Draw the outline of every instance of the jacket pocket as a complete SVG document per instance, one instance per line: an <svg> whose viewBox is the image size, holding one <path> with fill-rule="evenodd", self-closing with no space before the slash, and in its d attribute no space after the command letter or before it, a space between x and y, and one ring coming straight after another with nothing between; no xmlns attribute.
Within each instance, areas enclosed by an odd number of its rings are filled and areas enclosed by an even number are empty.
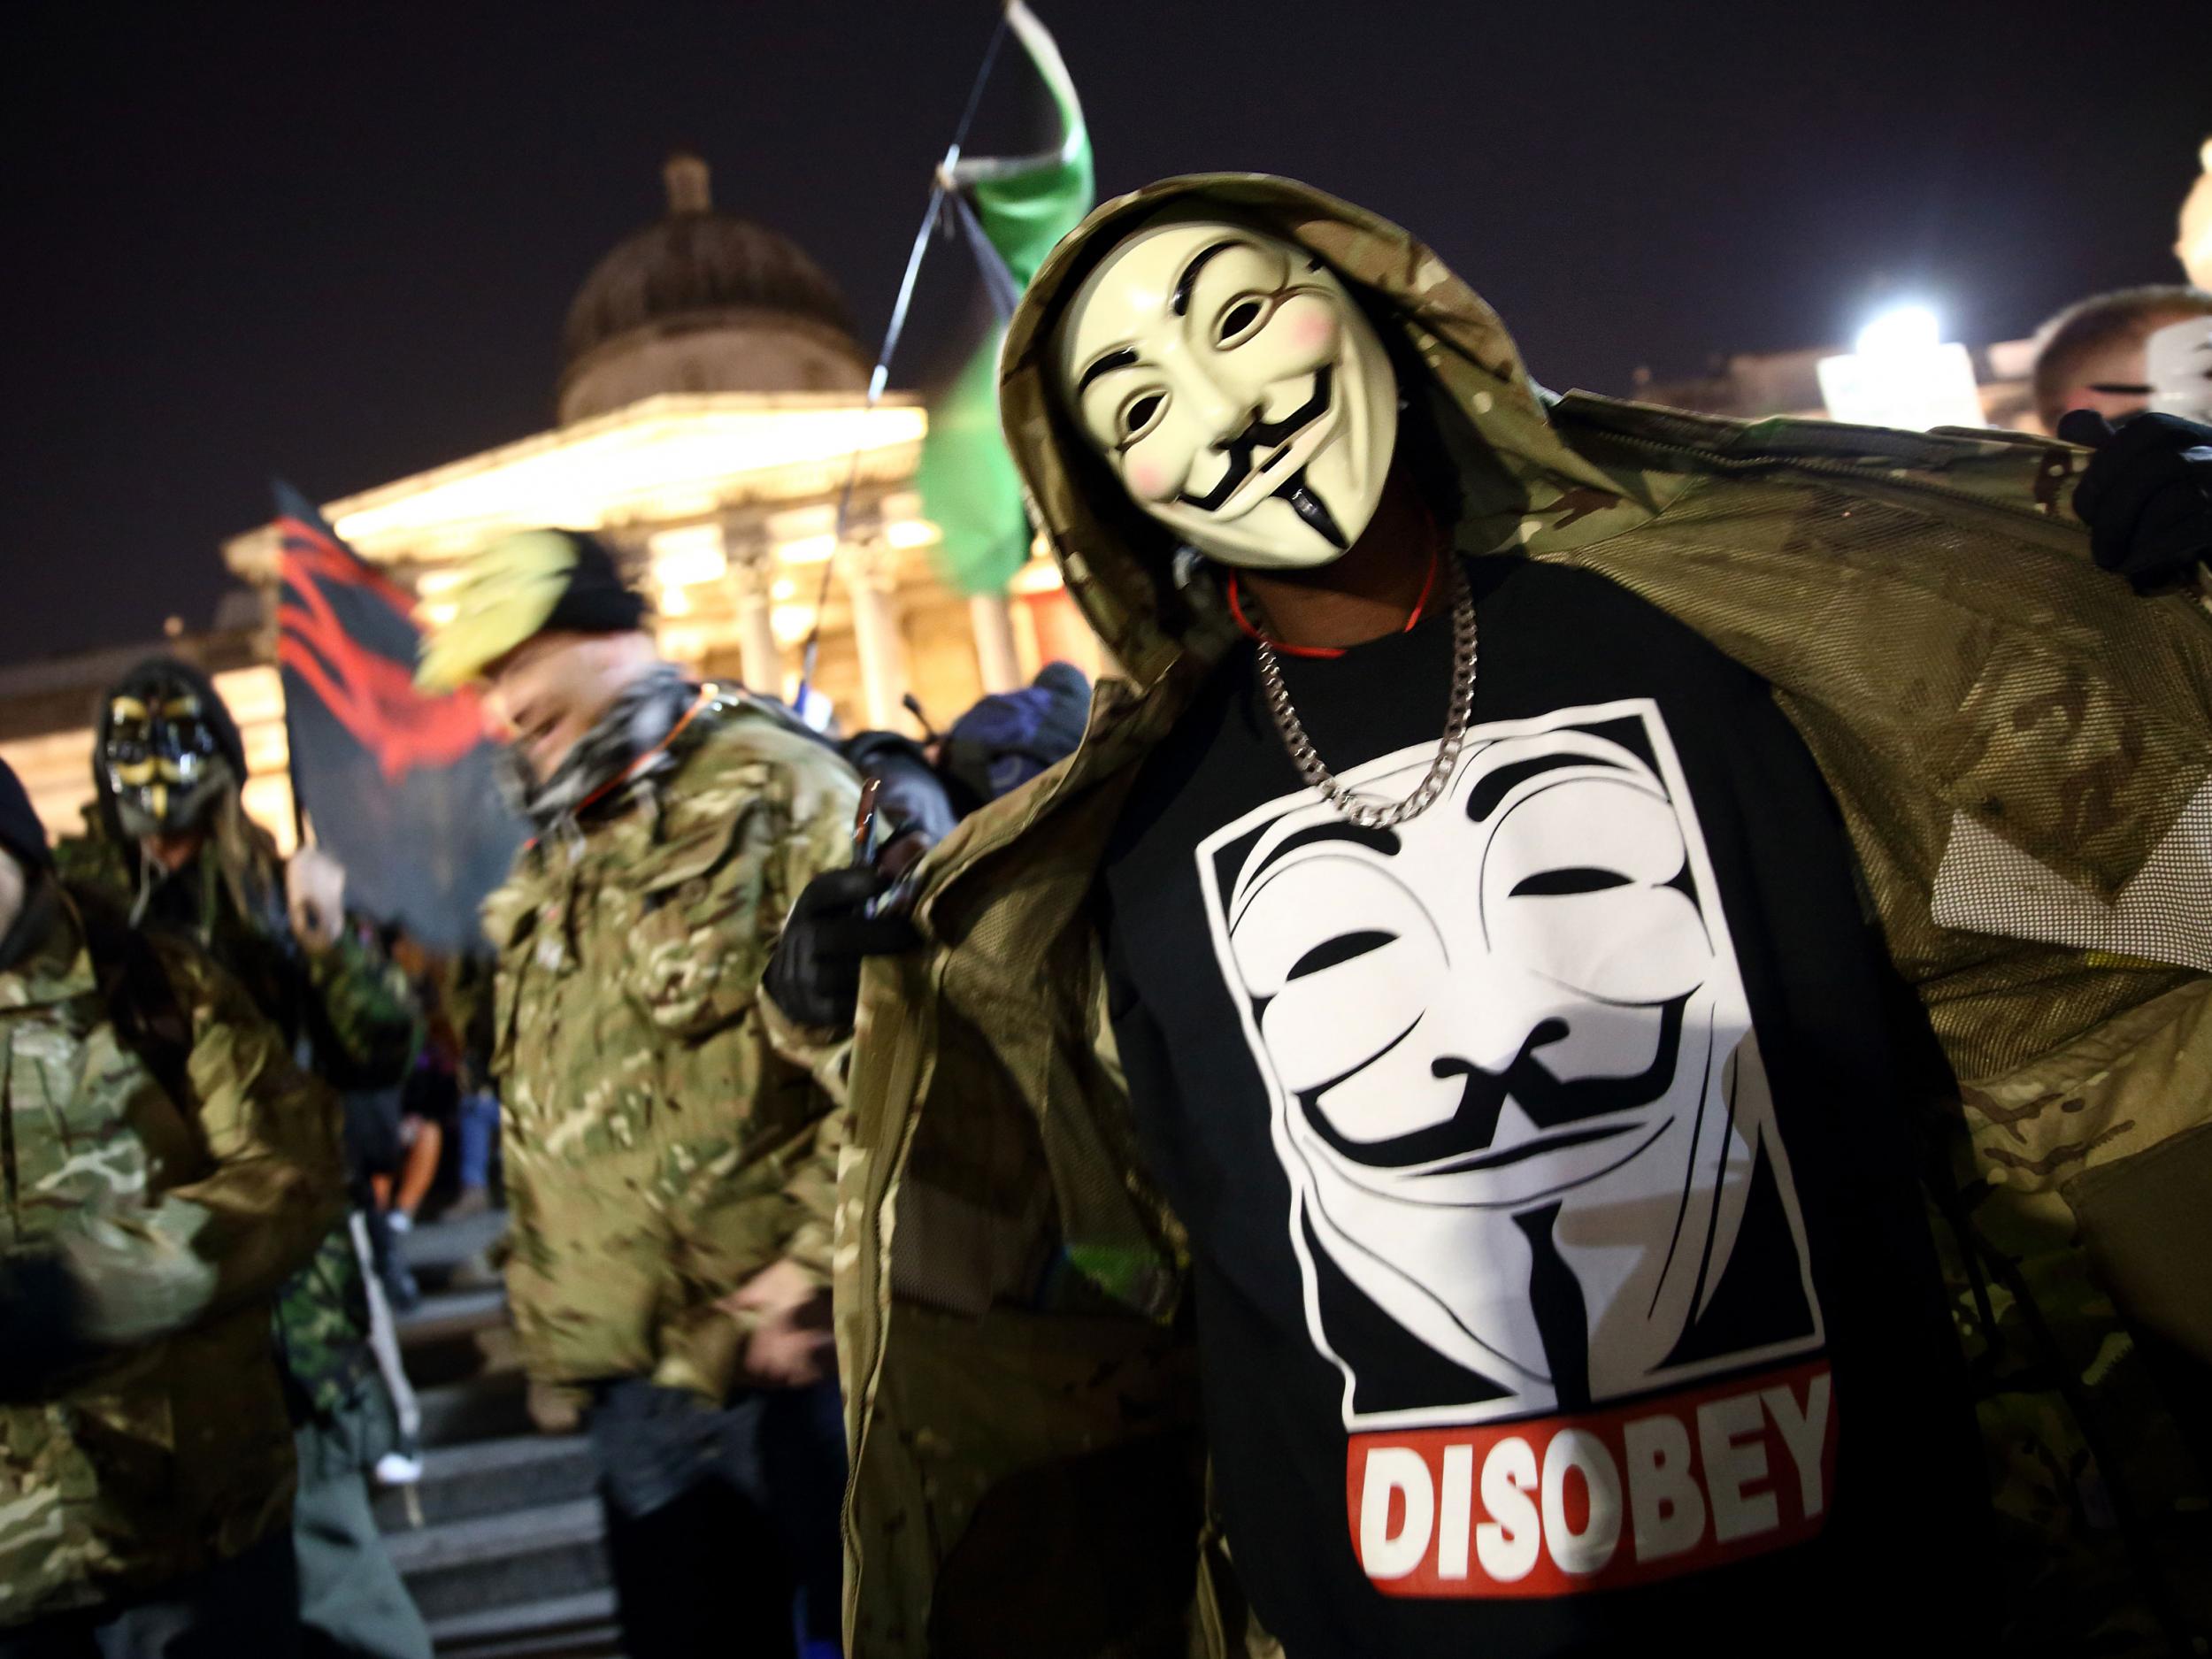
<svg viewBox="0 0 2212 1659"><path fill-rule="evenodd" d="M2181 1132L2139 1153L2085 1171L2062 1188L2079 1224L2081 1238L2098 1272L2128 1316L2204 1366L2212 1367L2212 1210L2205 1196L2212 1192L2212 1123Z"/></svg>
<svg viewBox="0 0 2212 1659"><path fill-rule="evenodd" d="M634 929L625 945L628 990L655 1026L677 1037L696 1038L730 1024L744 1014L756 1000L774 922L767 917L767 874L761 861L736 844L742 829L734 826L721 836L682 849L648 873L640 889Z"/></svg>

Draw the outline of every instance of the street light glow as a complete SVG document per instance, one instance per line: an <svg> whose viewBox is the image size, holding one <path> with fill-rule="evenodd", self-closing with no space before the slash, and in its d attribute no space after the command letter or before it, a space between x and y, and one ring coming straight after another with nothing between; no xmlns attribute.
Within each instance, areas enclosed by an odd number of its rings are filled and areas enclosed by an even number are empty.
<svg viewBox="0 0 2212 1659"><path fill-rule="evenodd" d="M1939 321L1932 309L1921 303L1898 305L1876 316L1863 327L1856 337L1855 350L1859 355L1885 357L1933 350L1940 342Z"/></svg>

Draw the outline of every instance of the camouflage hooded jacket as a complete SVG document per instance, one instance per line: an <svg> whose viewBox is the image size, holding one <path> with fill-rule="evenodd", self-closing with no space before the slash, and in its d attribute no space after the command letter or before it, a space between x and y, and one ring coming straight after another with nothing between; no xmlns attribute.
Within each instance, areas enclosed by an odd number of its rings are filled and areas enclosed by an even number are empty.
<svg viewBox="0 0 2212 1659"><path fill-rule="evenodd" d="M510 880L485 905L485 930L499 953L494 1035L512 1241L507 1286L528 1371L541 1380L567 1384L636 1375L720 1399L734 1377L741 1327L714 1304L780 1256L826 1271L831 1152L817 1140L828 1102L809 1077L768 1048L757 1005L760 978L794 895L813 874L847 861L857 782L827 747L742 695L703 695L666 741L667 764L590 803L553 834L524 849Z"/></svg>
<svg viewBox="0 0 2212 1659"><path fill-rule="evenodd" d="M2206 1487L2146 1361L2150 1340L2212 1358L2200 1202L2212 1168L2212 876L2202 850L2212 801L2212 626L2189 598L2140 599L2094 568L2068 504L2084 451L2001 434L1911 434L1811 422L1740 423L1538 390L1494 314L1418 242L1371 214L1281 180L1225 175L1171 181L1101 207L1048 260L1013 319L1002 357L1002 411L1032 503L1072 595L1134 681L1103 687L1081 750L1056 771L968 821L932 856L916 917L927 948L869 963L849 1056L813 1049L823 1076L846 1075L852 1114L836 1209L837 1322L855 1470L847 1509L849 1653L1232 1654L1272 1651L1247 1619L1206 1502L1181 1235L1136 1156L1087 902L1097 862L1139 761L1175 720L1228 634L1206 577L1179 593L1156 535L1084 461L1049 393L1050 335L1062 306L1119 228L1167 204L1198 199L1260 220L1328 261L1427 370L1407 391L1460 465L1467 503L1457 545L1586 568L1642 595L1765 678L1820 765L1846 818L1868 897L1897 969L1922 1002L1962 1088L1921 1108L1951 1167L1939 1178L1960 1335L1977 1379L2008 1577L1974 1593L2013 1651L2151 1651L2207 1620Z"/></svg>
<svg viewBox="0 0 2212 1659"><path fill-rule="evenodd" d="M293 1476L292 1429L268 1338L269 1298L308 1257L340 1209L342 1180L334 1100L293 1065L280 1036L202 953L172 940L150 947L172 1001L173 1068L119 1033L104 966L96 970L75 910L50 886L37 895L27 949L0 972L0 1156L5 1166L0 1246L11 1254L61 1250L92 1289L82 1323L116 1351L71 1373L50 1398L0 1407L0 1626L134 1594L238 1553L288 1517Z"/></svg>
<svg viewBox="0 0 2212 1659"><path fill-rule="evenodd" d="M192 901L190 916L157 918L153 931L174 927L204 946L321 1079L340 1089L395 1085L404 1077L419 1040L419 1024L402 972L349 928L331 948L311 956L296 944L283 910L284 865L234 795L219 805L217 826L191 868L169 879ZM342 1217L276 1301L274 1333L299 1405L326 1422L333 1421L375 1376L364 1271L349 1226ZM140 877L105 798L86 812L87 834L61 841L55 856L65 879L113 895L127 907L137 899Z"/></svg>

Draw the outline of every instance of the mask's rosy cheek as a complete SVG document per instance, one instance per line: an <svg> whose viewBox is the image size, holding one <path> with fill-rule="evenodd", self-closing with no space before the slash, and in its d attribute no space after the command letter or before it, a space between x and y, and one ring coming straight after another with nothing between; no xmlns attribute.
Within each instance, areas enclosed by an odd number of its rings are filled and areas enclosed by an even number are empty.
<svg viewBox="0 0 2212 1659"><path fill-rule="evenodd" d="M1182 477L1156 448L1141 443L1125 453L1123 463L1123 477L1131 493L1140 500L1156 503L1172 498L1179 489Z"/></svg>
<svg viewBox="0 0 2212 1659"><path fill-rule="evenodd" d="M1294 373L1314 368L1333 359L1338 353L1341 326L1334 306L1325 296L1302 293L1283 301L1269 331L1286 356L1281 372Z"/></svg>

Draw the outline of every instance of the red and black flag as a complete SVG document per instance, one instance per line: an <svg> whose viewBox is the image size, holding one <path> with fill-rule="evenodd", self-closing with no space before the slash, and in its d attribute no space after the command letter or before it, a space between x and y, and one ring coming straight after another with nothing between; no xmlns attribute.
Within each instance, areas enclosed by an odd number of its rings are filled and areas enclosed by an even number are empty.
<svg viewBox="0 0 2212 1659"><path fill-rule="evenodd" d="M385 922L397 922L434 949L462 949L478 943L477 908L506 874L524 830L502 803L492 772L496 752L486 738L473 691L429 696L413 685L419 634L409 595L342 542L299 492L280 482L275 486L280 551L278 657L285 695L293 788L319 841L347 869L349 904Z"/></svg>

